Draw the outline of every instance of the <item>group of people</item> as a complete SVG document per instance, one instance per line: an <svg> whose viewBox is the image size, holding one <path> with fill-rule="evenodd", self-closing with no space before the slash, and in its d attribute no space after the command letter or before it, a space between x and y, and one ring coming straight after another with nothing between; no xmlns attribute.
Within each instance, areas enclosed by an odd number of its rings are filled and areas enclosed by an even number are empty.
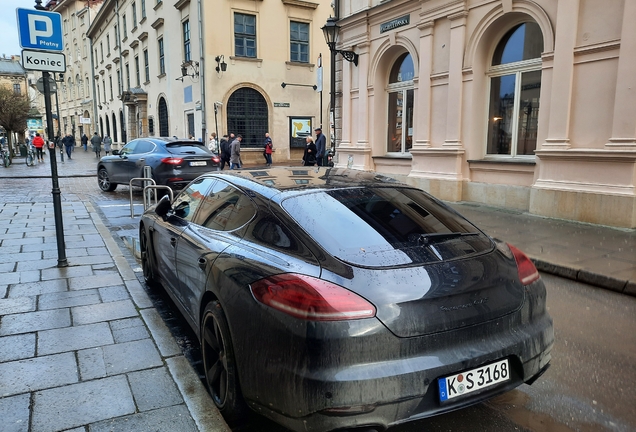
<svg viewBox="0 0 636 432"><path fill-rule="evenodd" d="M240 134L229 133L221 138L218 146L218 150L220 154L221 162L220 169L223 170L227 164L230 169L240 169L242 165L240 154L240 145L243 138ZM322 132L321 126L314 129L316 136L315 144L311 136L306 137L306 145L302 160L304 166L323 166L324 162L326 146L326 139ZM273 142L268 132L266 132L263 146L263 156L268 167L272 165ZM212 133L210 138L209 149L212 151L217 151L217 138L216 133Z"/></svg>
<svg viewBox="0 0 636 432"><path fill-rule="evenodd" d="M99 136L98 132L94 132L94 135L89 139L87 135L85 134L82 135L81 140L84 151L88 151L88 144L90 140L93 152L95 152L97 158L101 158L102 144L106 157L110 154L111 150L112 140L107 133L103 139Z"/></svg>

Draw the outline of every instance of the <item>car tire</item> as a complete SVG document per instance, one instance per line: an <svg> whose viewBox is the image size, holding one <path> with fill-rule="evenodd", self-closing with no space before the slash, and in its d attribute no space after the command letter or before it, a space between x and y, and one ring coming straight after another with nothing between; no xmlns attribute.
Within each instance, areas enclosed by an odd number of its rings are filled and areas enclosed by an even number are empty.
<svg viewBox="0 0 636 432"><path fill-rule="evenodd" d="M143 226L140 230L140 241L141 261L144 280L149 288L155 288L158 284L155 274L155 262L154 251L148 242L148 238Z"/></svg>
<svg viewBox="0 0 636 432"><path fill-rule="evenodd" d="M106 169L102 167L98 171L98 184L101 190L105 192L111 192L115 190L117 186L117 184L110 181L109 175Z"/></svg>
<svg viewBox="0 0 636 432"><path fill-rule="evenodd" d="M230 427L235 426L244 421L248 410L241 394L233 346L226 318L219 301L212 301L207 304L203 313L201 323L201 348L206 381L207 386L213 401Z"/></svg>

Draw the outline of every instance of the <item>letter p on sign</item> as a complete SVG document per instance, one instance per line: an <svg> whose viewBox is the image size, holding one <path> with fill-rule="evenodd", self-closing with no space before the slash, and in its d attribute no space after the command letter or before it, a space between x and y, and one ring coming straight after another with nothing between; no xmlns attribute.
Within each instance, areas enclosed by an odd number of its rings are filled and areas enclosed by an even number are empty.
<svg viewBox="0 0 636 432"><path fill-rule="evenodd" d="M37 45L37 37L45 38L50 38L53 34L53 23L50 17L41 15L28 15L28 21L30 41L31 44Z"/></svg>

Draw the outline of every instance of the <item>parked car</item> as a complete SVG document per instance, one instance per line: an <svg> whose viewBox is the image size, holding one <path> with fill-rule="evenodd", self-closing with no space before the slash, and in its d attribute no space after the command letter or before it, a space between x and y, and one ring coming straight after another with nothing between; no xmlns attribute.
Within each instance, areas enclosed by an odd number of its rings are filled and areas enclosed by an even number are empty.
<svg viewBox="0 0 636 432"><path fill-rule="evenodd" d="M243 417L246 406L294 431L384 430L389 426L466 407L535 380L548 368L554 339L552 321L546 310L546 289L533 263L517 248L492 239L446 205L421 190L372 173L332 168L274 168L211 173L197 178L171 202L166 196L142 215L139 230L143 273L148 286L163 285L201 341L203 364L211 397L231 425Z"/></svg>
<svg viewBox="0 0 636 432"><path fill-rule="evenodd" d="M120 151L113 150L112 155L101 158L97 166L99 187L103 191L110 192L115 190L118 184L128 185L131 179L144 177L143 166L150 166L152 170L152 177L158 185L168 186L176 190L181 189L197 177L212 170L216 170L220 164L220 158L198 141L186 139L179 139L150 137L135 139L127 143Z"/></svg>

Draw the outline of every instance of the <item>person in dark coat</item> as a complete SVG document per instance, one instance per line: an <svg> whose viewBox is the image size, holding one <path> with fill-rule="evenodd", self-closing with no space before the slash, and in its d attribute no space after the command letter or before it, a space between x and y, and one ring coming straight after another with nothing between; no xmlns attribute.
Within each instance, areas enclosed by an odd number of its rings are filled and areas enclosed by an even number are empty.
<svg viewBox="0 0 636 432"><path fill-rule="evenodd" d="M326 138L322 132L321 127L315 128L316 136L316 140L315 144L317 153L316 152L317 165L322 167L326 148Z"/></svg>
<svg viewBox="0 0 636 432"><path fill-rule="evenodd" d="M63 140L65 147L66 152L69 160L73 158L71 156L73 148L75 144L75 138L72 134L67 134L65 138Z"/></svg>
<svg viewBox="0 0 636 432"><path fill-rule="evenodd" d="M83 147L85 152L87 151L87 145L89 140L86 134L84 132L81 137L81 143Z"/></svg>
<svg viewBox="0 0 636 432"><path fill-rule="evenodd" d="M312 138L309 135L306 139L306 145L304 153L302 160L304 166L314 166L317 162L316 158L317 150L316 146L314 143Z"/></svg>
<svg viewBox="0 0 636 432"><path fill-rule="evenodd" d="M221 138L220 143L220 151L221 163L220 170L223 170L226 164L227 164L229 168L230 153L229 150L229 146L228 135L225 135Z"/></svg>
<svg viewBox="0 0 636 432"><path fill-rule="evenodd" d="M97 158L101 158L101 152L102 140L100 136L99 136L97 132L95 132L93 136L90 140Z"/></svg>

